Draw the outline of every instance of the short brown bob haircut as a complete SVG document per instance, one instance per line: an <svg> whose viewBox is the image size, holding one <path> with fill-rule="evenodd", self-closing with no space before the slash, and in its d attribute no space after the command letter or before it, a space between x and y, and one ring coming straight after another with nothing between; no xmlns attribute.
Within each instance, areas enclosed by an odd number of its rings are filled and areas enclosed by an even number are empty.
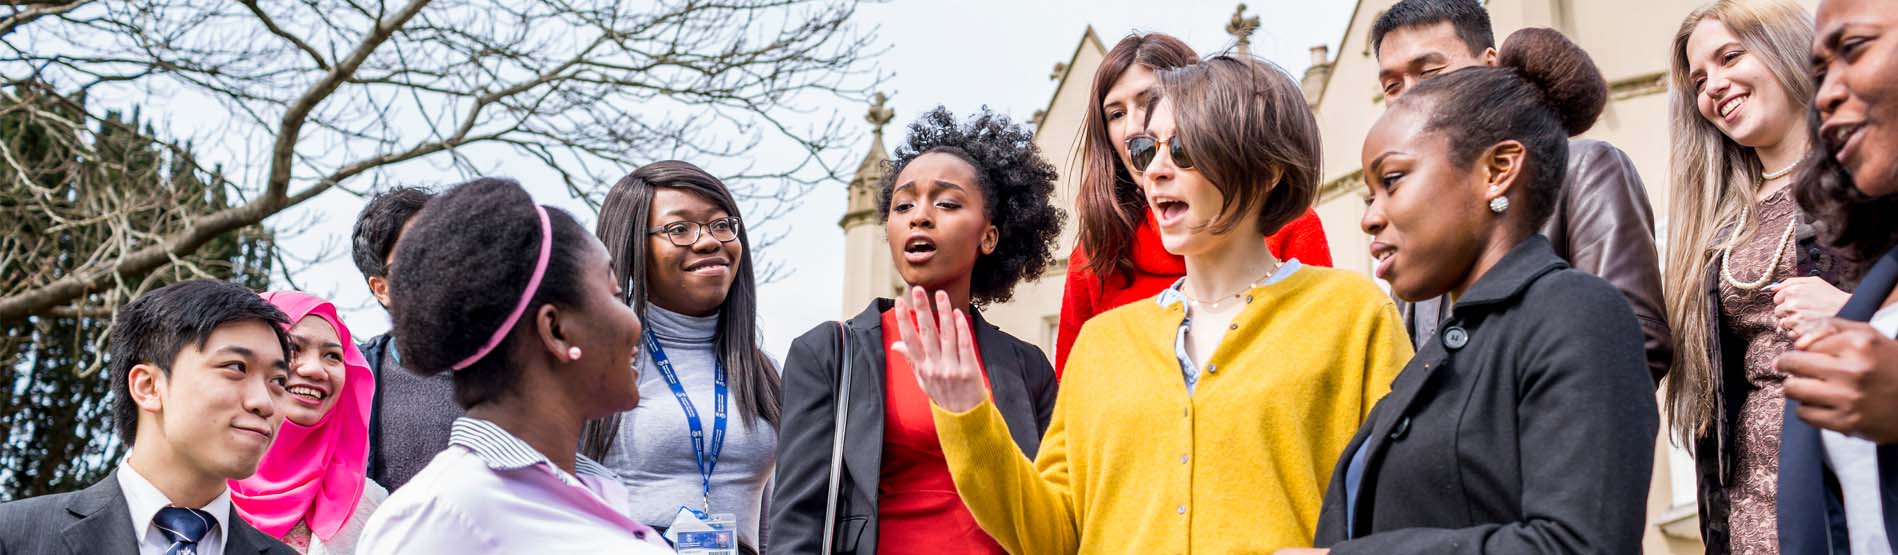
<svg viewBox="0 0 1898 555"><path fill-rule="evenodd" d="M1223 194L1220 216L1211 225L1212 233L1230 232L1249 212L1258 214L1258 232L1269 236L1305 213L1313 205L1321 177L1322 150L1319 129L1298 84L1282 68L1261 59L1221 55L1187 66L1159 72L1160 89L1151 102L1163 97L1172 100L1181 146L1193 162L1193 169L1201 173Z"/></svg>

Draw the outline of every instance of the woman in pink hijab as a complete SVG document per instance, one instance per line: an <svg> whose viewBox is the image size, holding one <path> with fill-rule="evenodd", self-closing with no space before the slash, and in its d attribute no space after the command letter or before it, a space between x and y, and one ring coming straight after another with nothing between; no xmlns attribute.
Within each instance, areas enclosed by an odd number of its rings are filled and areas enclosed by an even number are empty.
<svg viewBox="0 0 1898 555"><path fill-rule="evenodd" d="M232 503L247 522L305 554L351 554L371 512L388 496L387 490L366 478L369 412L375 387L372 373L331 303L300 292L278 291L261 295L289 316L290 377L279 409L286 417L269 451L264 455L253 477L231 482Z"/></svg>

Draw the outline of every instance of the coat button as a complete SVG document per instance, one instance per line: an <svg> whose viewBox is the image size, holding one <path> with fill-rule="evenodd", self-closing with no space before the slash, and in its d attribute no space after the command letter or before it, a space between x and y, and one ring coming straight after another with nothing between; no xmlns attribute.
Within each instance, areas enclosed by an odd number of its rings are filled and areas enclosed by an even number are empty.
<svg viewBox="0 0 1898 555"><path fill-rule="evenodd" d="M1235 324L1230 324L1229 327L1229 331L1231 330L1235 330L1239 327L1238 326L1235 322Z"/></svg>
<svg viewBox="0 0 1898 555"><path fill-rule="evenodd" d="M1390 440L1398 440L1406 435L1411 422L1410 417L1406 416L1399 420L1388 436Z"/></svg>
<svg viewBox="0 0 1898 555"><path fill-rule="evenodd" d="M1459 349L1465 346L1469 340L1469 335L1467 331L1457 325L1446 329L1443 333L1443 341L1446 348L1453 350Z"/></svg>
<svg viewBox="0 0 1898 555"><path fill-rule="evenodd" d="M1183 454L1179 457L1180 463L1185 464L1189 462L1189 455Z"/></svg>
<svg viewBox="0 0 1898 555"><path fill-rule="evenodd" d="M1217 369L1217 364L1209 364L1206 371L1210 374L1212 373L1216 373Z"/></svg>
<svg viewBox="0 0 1898 555"><path fill-rule="evenodd" d="M1177 513L1183 515L1185 514L1187 509L1186 505L1182 504L1177 506Z"/></svg>
<svg viewBox="0 0 1898 555"><path fill-rule="evenodd" d="M1245 298L1245 302L1249 304L1250 303L1254 300L1253 296L1248 294Z"/></svg>

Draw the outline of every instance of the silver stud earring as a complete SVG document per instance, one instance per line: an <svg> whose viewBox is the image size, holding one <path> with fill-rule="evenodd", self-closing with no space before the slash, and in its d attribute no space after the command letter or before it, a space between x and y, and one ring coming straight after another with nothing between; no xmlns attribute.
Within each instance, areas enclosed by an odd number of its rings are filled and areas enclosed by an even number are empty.
<svg viewBox="0 0 1898 555"><path fill-rule="evenodd" d="M1504 213L1510 207L1510 202L1507 197L1496 197L1489 201L1488 206L1493 213L1500 214Z"/></svg>
<svg viewBox="0 0 1898 555"><path fill-rule="evenodd" d="M576 346L571 346L568 351L569 359L572 361L578 361L582 356L582 350Z"/></svg>

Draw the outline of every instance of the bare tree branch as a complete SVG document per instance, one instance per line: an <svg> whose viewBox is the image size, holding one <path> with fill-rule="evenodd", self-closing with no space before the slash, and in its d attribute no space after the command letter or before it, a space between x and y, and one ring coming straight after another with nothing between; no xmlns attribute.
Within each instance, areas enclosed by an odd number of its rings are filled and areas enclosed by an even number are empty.
<svg viewBox="0 0 1898 555"><path fill-rule="evenodd" d="M25 25L43 17L60 15L71 11L93 0L69 0L60 2L29 2L12 4L13 12L0 19L0 36L4 36Z"/></svg>
<svg viewBox="0 0 1898 555"><path fill-rule="evenodd" d="M862 99L883 76L869 63L881 47L850 23L860 0L683 0L636 8L615 0L409 0L390 4L352 0L305 0L265 4L251 0L124 0L39 3L44 12L27 20L17 9L0 35L0 78L15 84L34 82L90 100L22 115L77 136L126 132L111 113L133 108L117 99L182 99L181 107L164 107L157 122L185 122L191 141L149 144L178 158L172 173L214 176L227 203L183 202L152 190L88 196L83 206L62 204L53 185L73 179L0 143L0 182L20 184L20 195L0 194L0 211L29 210L61 229L86 230L100 238L83 252L63 253L39 237L0 237L0 322L37 314L75 314L130 298L156 274L192 275L192 253L229 234L257 226L334 188L356 193L385 182L414 180L413 165L466 177L501 170L485 152L501 148L551 168L567 191L595 207L604 188L634 166L662 158L688 159L721 172L761 222L786 211L817 184L838 181L849 168L847 120L814 109L819 103ZM766 145L785 147L795 155L766 161L755 156ZM278 256L280 265L302 260Z"/></svg>

